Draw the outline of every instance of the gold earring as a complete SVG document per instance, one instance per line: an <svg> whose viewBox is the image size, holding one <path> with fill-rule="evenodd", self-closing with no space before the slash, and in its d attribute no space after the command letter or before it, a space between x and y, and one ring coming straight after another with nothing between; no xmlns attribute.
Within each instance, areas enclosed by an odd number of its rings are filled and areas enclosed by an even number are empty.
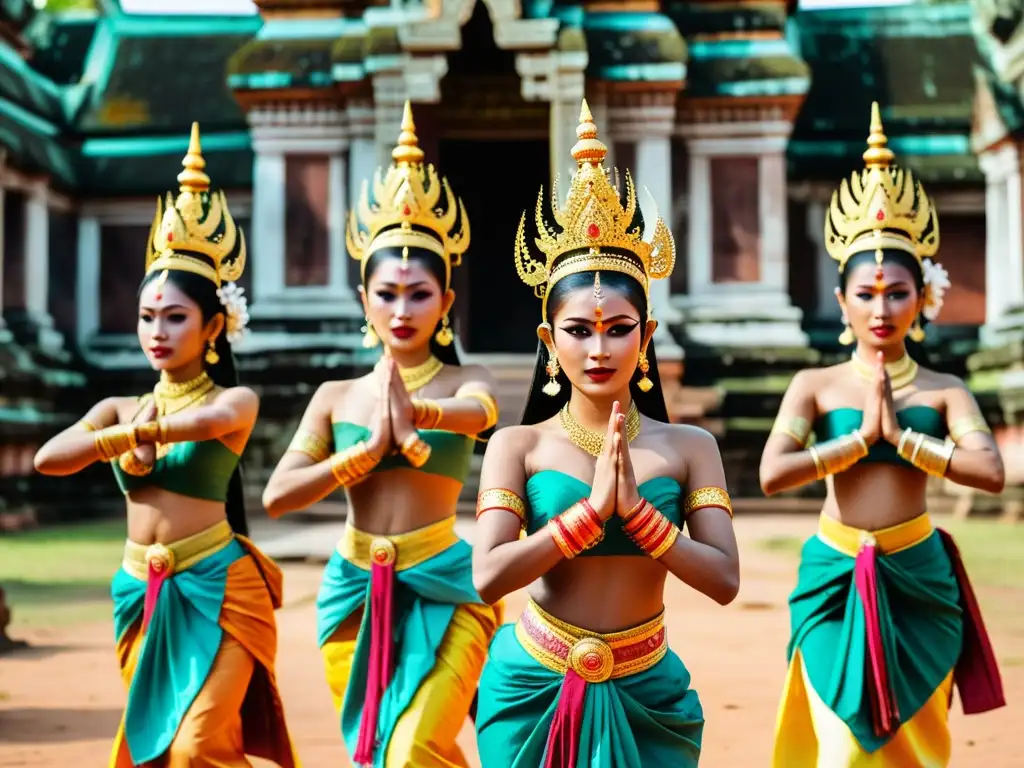
<svg viewBox="0 0 1024 768"><path fill-rule="evenodd" d="M445 313L442 319L442 326L435 335L435 340L441 347L446 347L451 345L454 339L453 333L450 327L450 321L447 313Z"/></svg>
<svg viewBox="0 0 1024 768"><path fill-rule="evenodd" d="M205 357L205 361L210 365L215 365L219 362L220 358L219 354L215 351L215 339L212 338L208 340L208 348Z"/></svg>
<svg viewBox="0 0 1024 768"><path fill-rule="evenodd" d="M366 323L361 329L364 335L362 342L362 346L367 349L375 347L379 344L380 341L367 316L366 319Z"/></svg>
<svg viewBox="0 0 1024 768"><path fill-rule="evenodd" d="M917 343L923 342L926 336L926 332L922 327L920 323L920 318L918 317L911 328L909 334L910 338Z"/></svg>
<svg viewBox="0 0 1024 768"><path fill-rule="evenodd" d="M854 343L856 339L849 324L844 320L844 329L838 338L839 342L844 345L848 346Z"/></svg>
<svg viewBox="0 0 1024 768"><path fill-rule="evenodd" d="M557 357L554 352L549 352L549 359L546 367L546 371L549 377L549 381L542 387L542 392L547 395L553 397L559 394L561 387L557 379L560 369Z"/></svg>
<svg viewBox="0 0 1024 768"><path fill-rule="evenodd" d="M638 367L643 376L638 380L637 385L640 390L645 393L650 391L653 387L653 383L647 376L650 366L645 351L640 351L638 362Z"/></svg>

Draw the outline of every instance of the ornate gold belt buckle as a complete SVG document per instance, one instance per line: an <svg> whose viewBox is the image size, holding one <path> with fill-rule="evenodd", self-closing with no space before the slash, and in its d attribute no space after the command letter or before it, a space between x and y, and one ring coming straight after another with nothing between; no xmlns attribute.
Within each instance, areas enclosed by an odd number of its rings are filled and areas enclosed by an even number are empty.
<svg viewBox="0 0 1024 768"><path fill-rule="evenodd" d="M568 659L569 666L583 679L589 683L602 683L611 677L614 667L614 656L611 647L601 639L593 637L587 637L579 640L573 645L569 652Z"/></svg>
<svg viewBox="0 0 1024 768"><path fill-rule="evenodd" d="M175 558L173 551L164 544L156 543L148 547L145 558L148 565L152 571L158 574L165 574L169 575L174 572Z"/></svg>
<svg viewBox="0 0 1024 768"><path fill-rule="evenodd" d="M373 538L370 547L370 558L372 563L379 566L386 567L395 563L397 556L397 549L394 543L390 539L383 537Z"/></svg>

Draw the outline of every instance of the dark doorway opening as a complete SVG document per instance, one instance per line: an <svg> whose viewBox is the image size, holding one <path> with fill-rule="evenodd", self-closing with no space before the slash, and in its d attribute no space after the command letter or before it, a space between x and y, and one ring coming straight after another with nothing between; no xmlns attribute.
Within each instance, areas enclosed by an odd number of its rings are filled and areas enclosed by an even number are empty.
<svg viewBox="0 0 1024 768"><path fill-rule="evenodd" d="M535 140L508 141L442 140L440 144L441 166L457 194L462 194L471 226L471 245L455 277L456 303L463 311L459 313L460 337L467 351L478 352L531 353L537 349L536 327L540 320L540 304L532 290L519 279L514 260L514 240L520 217L524 211L532 212L541 185L547 185L549 162L548 142Z"/></svg>

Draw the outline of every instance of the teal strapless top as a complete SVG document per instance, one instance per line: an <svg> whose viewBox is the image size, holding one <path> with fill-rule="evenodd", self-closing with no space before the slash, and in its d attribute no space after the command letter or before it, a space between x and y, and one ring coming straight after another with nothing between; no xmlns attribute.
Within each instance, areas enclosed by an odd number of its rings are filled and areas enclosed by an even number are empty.
<svg viewBox="0 0 1024 768"><path fill-rule="evenodd" d="M944 416L937 410L928 406L917 405L904 408L896 412L897 421L902 429L910 428L914 430L939 439L944 439L948 434ZM855 408L839 408L822 414L816 421L814 430L817 441L821 442L850 433L861 425L863 411ZM879 440L869 448L869 453L860 462L879 463L887 463L910 468L911 464L897 455L896 447L883 440Z"/></svg>
<svg viewBox="0 0 1024 768"><path fill-rule="evenodd" d="M419 430L420 437L431 446L431 453L427 462L417 469L423 472L450 478L464 484L468 475L474 448L474 440L468 436L441 430ZM366 427L348 422L334 422L332 426L335 451L341 451L357 443L370 437L371 431ZM383 458L373 471L377 472L395 469L415 469L402 454L395 454Z"/></svg>
<svg viewBox="0 0 1024 768"><path fill-rule="evenodd" d="M528 534L534 533L582 498L589 496L592 486L577 478L557 470L550 469L540 471L528 478L526 483L527 509L526 529ZM639 493L676 525L682 527L682 516L679 504L682 490L678 482L671 477L654 477L638 485ZM605 523L605 537L596 545L579 556L646 555L624 532L621 517L614 516Z"/></svg>
<svg viewBox="0 0 1024 768"><path fill-rule="evenodd" d="M116 460L111 463L114 474L121 491L125 494L147 487L156 487L191 498L213 501L226 501L230 480L241 458L218 439L198 442L184 442L172 444L167 454L157 458L152 471L148 475L139 477L124 472Z"/></svg>

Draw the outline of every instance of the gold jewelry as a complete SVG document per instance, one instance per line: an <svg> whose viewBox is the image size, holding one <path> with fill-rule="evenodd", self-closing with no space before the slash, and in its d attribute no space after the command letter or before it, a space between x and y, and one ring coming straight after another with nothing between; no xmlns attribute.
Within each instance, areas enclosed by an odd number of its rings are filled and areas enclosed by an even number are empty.
<svg viewBox="0 0 1024 768"><path fill-rule="evenodd" d="M604 538L604 522L585 498L548 522L548 527L556 544L566 559L572 559L584 551L593 547Z"/></svg>
<svg viewBox="0 0 1024 768"><path fill-rule="evenodd" d="M525 525L527 512L525 502L515 492L502 488L493 488L479 492L475 517L479 518L484 512L495 509L511 512L520 518L521 523Z"/></svg>
<svg viewBox="0 0 1024 768"><path fill-rule="evenodd" d="M639 355L638 362L638 368L643 376L638 380L637 385L640 390L645 393L650 391L654 385L647 375L650 368L649 362L645 352L642 350Z"/></svg>
<svg viewBox="0 0 1024 768"><path fill-rule="evenodd" d="M787 435L797 442L800 447L805 447L811 431L811 427L809 421L805 418L797 416L791 417L785 417L779 413L774 423L770 434L778 434Z"/></svg>
<svg viewBox="0 0 1024 768"><path fill-rule="evenodd" d="M708 486L692 491L687 497L684 504L684 516L688 517L694 512L702 508L714 507L722 509L728 513L733 518L733 510L730 496L725 489L713 486Z"/></svg>
<svg viewBox="0 0 1024 768"><path fill-rule="evenodd" d="M361 328L361 332L363 333L362 346L368 349L376 347L381 342L367 316L365 321L365 325Z"/></svg>
<svg viewBox="0 0 1024 768"><path fill-rule="evenodd" d="M435 340L440 346L445 347L450 346L454 340L454 334L450 327L449 315L445 313L442 318L442 326L435 335Z"/></svg>
<svg viewBox="0 0 1024 768"><path fill-rule="evenodd" d="M456 393L456 397L463 397L474 400L481 405L485 412L486 421L482 431L489 429L497 424L499 417L499 408L494 398L486 392L472 391L463 394L459 392Z"/></svg>
<svg viewBox="0 0 1024 768"><path fill-rule="evenodd" d="M319 463L329 458L331 454L331 447L329 443L313 432L300 429L294 435L286 451L301 453L307 456L315 463Z"/></svg>
<svg viewBox="0 0 1024 768"><path fill-rule="evenodd" d="M443 369L444 365L439 359L431 355L424 363L408 368L399 368L398 370L407 391L414 392L424 388Z"/></svg>
<svg viewBox="0 0 1024 768"><path fill-rule="evenodd" d="M166 418L161 417L154 421L144 422L136 425L135 432L137 440L141 444L155 444L159 446L168 442L168 427Z"/></svg>
<svg viewBox="0 0 1024 768"><path fill-rule="evenodd" d="M210 179L204 171L206 163L202 155L198 122L193 122L188 151L182 162L184 169L177 177L181 189L175 200L169 191L165 199L159 198L149 237L146 261L146 274L161 270L182 270L205 277L220 287L224 283L236 281L242 276L246 262L246 247L244 234L237 226L229 210L223 190L210 191ZM193 254L200 254L206 258L198 258Z"/></svg>
<svg viewBox="0 0 1024 768"><path fill-rule="evenodd" d="M434 429L439 424L443 417L443 410L438 402L431 400L413 400L413 424L418 429Z"/></svg>
<svg viewBox="0 0 1024 768"><path fill-rule="evenodd" d="M444 290L451 286L451 267L458 266L470 243L469 221L461 199L456 199L446 179L440 177L432 165L423 165L424 151L419 147L410 103L406 100L397 147L392 150L392 163L383 175L379 169L373 181L373 202L369 197L370 180L364 181L358 205L351 210L346 230L346 242L349 254L361 264L361 273L365 285L365 266L370 256L379 249L387 247L419 247L435 253L444 261L446 272ZM446 203L439 205L442 192Z"/></svg>
<svg viewBox="0 0 1024 768"><path fill-rule="evenodd" d="M400 452L414 468L420 468L429 460L432 450L430 445L421 439L418 433L414 431L404 440L400 447Z"/></svg>
<svg viewBox="0 0 1024 768"><path fill-rule="evenodd" d="M934 477L944 477L955 448L955 443L950 440L942 441L906 428L902 434L897 448L897 452L899 456L917 468Z"/></svg>
<svg viewBox="0 0 1024 768"><path fill-rule="evenodd" d="M851 255L866 251L875 251L876 260L880 262L883 249L896 249L912 254L922 266L924 259L934 256L939 247L939 231L936 211L933 203L910 171L893 165L894 154L887 146L888 140L884 133L877 102L872 105L870 133L867 150L863 154L865 169L844 181L834 194L825 223L825 243L830 256L837 261L841 273Z"/></svg>
<svg viewBox="0 0 1024 768"><path fill-rule="evenodd" d="M905 352L900 359L891 363L885 363L885 368L888 375L894 392L911 384L919 373L919 365ZM865 381L874 382L876 374L874 367L864 361L854 352L851 356L852 367L857 375Z"/></svg>
<svg viewBox="0 0 1024 768"><path fill-rule="evenodd" d="M838 341L842 344L846 346L852 345L857 340L850 326L847 322L842 332L838 337Z"/></svg>
<svg viewBox="0 0 1024 768"><path fill-rule="evenodd" d="M206 364L215 365L220 361L220 357L215 348L215 339L208 339L208 348L205 357Z"/></svg>
<svg viewBox="0 0 1024 768"><path fill-rule="evenodd" d="M559 411L560 425L574 444L596 458L604 448L604 433L589 429L580 424L570 413L568 403ZM639 434L641 425L640 415L635 403L631 402L626 418L627 441L631 444Z"/></svg>
<svg viewBox="0 0 1024 768"><path fill-rule="evenodd" d="M341 487L349 487L363 479L375 468L378 462L370 453L365 441L361 441L345 450L331 455L330 462L332 473Z"/></svg>
<svg viewBox="0 0 1024 768"><path fill-rule="evenodd" d="M529 239L539 251L538 258L531 253L525 228L526 214L522 216L515 240L515 259L518 275L542 300L542 319L547 320L547 298L553 285L567 275L591 271L614 271L629 275L639 282L649 297L649 280L666 278L671 274L675 261L675 246L672 233L660 216L650 216L646 234L633 225L637 204L637 196L630 173L625 174L625 207L620 201L620 190L612 182L603 164L608 149L597 137L598 132L587 102L583 100L576 134L579 140L571 149L578 166L564 207L559 207L557 185L552 186L551 202L547 206L542 189L535 211L535 225L539 237Z"/></svg>
<svg viewBox="0 0 1024 768"><path fill-rule="evenodd" d="M76 423L75 428L87 432L95 432L98 428L90 422L83 418Z"/></svg>
<svg viewBox="0 0 1024 768"><path fill-rule="evenodd" d="M915 342L920 343L924 341L926 337L926 333L921 324L920 318L917 318L910 330L908 335Z"/></svg>
<svg viewBox="0 0 1024 768"><path fill-rule="evenodd" d="M555 352L549 350L549 358L545 368L549 380L542 388L542 392L546 395L553 397L558 395L561 390L561 386L557 379L560 370L560 366Z"/></svg>
<svg viewBox="0 0 1024 768"><path fill-rule="evenodd" d="M865 439L857 428L851 434L816 444L808 449L816 468L817 478L821 479L828 475L834 475L846 470L868 454L869 450Z"/></svg>
<svg viewBox="0 0 1024 768"><path fill-rule="evenodd" d="M128 451L120 455L118 462L120 468L127 474L138 477L146 476L151 473L153 469L153 465L144 463L135 455L134 451Z"/></svg>
<svg viewBox="0 0 1024 768"><path fill-rule="evenodd" d="M129 424L119 424L94 432L94 445L99 455L103 461L109 461L128 451L134 450L138 444L135 425Z"/></svg>
<svg viewBox="0 0 1024 768"><path fill-rule="evenodd" d="M623 529L639 548L654 559L659 559L675 542L679 533L679 528L661 513L648 501L642 500L643 506L642 510L624 524Z"/></svg>
<svg viewBox="0 0 1024 768"><path fill-rule="evenodd" d="M959 443L962 438L968 434L975 432L980 432L991 434L991 430L983 417L979 414L971 414L973 415L963 417L955 421L951 426L949 430L949 436L955 443Z"/></svg>
<svg viewBox="0 0 1024 768"><path fill-rule="evenodd" d="M196 378L183 382L172 382L166 377L166 373L162 374L160 381L156 384L151 396L155 402L158 414L162 416L176 413L191 407L206 398L216 385L206 372L202 371ZM144 396L139 402L144 405L149 398Z"/></svg>

